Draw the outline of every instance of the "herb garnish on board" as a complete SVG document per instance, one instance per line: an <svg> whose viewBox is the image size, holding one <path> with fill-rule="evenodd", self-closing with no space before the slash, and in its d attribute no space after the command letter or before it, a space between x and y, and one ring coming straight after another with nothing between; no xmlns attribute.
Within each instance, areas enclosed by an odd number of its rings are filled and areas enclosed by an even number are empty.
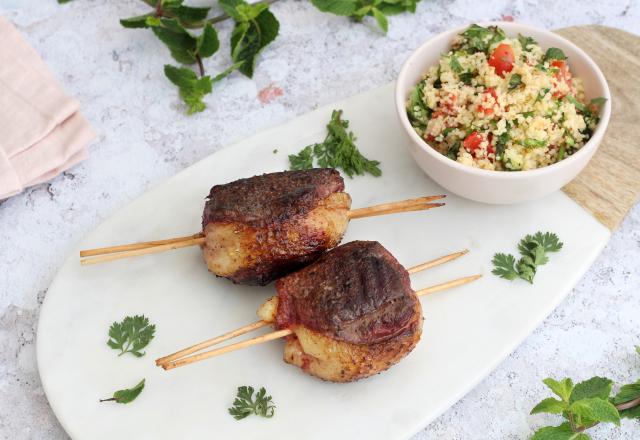
<svg viewBox="0 0 640 440"><path fill-rule="evenodd" d="M296 155L289 155L290 169L295 170L309 169L314 167L314 157L318 167L340 168L350 177L367 173L379 177L382 173L379 167L380 162L364 157L355 144L356 137L352 132L347 130L349 126L349 121L342 118L342 110L334 110L327 126L327 135L323 142L307 146Z"/></svg>
<svg viewBox="0 0 640 440"><path fill-rule="evenodd" d="M252 414L268 418L273 417L275 409L271 396L266 394L265 388L263 387L257 392L254 400L254 388L250 386L242 386L237 388L237 395L232 407L228 409L229 414L233 416L237 420L243 419Z"/></svg>
<svg viewBox="0 0 640 440"><path fill-rule="evenodd" d="M133 387L128 389L124 389L115 391L112 397L104 399L100 399L99 402L114 401L117 403L125 404L129 403L137 398L140 394L144 388L145 384L145 379L143 379Z"/></svg>
<svg viewBox="0 0 640 440"><path fill-rule="evenodd" d="M121 352L117 356L121 356L126 353L130 353L137 357L143 356L146 352L139 351L147 346L154 336L155 332L155 325L150 325L148 318L143 315L126 316L122 322L114 322L109 329L109 339L106 345Z"/></svg>
<svg viewBox="0 0 640 440"><path fill-rule="evenodd" d="M535 276L538 266L546 264L549 260L547 254L549 252L556 252L562 249L563 245L556 234L538 232L533 235L527 235L522 239L518 245L521 257L517 262L514 256L510 254L496 253L493 258L492 262L494 266L492 273L502 278L512 280L519 278L532 283Z"/></svg>

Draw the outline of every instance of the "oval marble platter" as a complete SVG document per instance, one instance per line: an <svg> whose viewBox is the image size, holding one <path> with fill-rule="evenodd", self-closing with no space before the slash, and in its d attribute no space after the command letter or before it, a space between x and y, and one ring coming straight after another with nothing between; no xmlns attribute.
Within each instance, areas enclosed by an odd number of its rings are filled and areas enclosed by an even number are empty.
<svg viewBox="0 0 640 440"><path fill-rule="evenodd" d="M570 291L606 243L611 232L561 191L540 201L518 206L486 206L448 195L445 208L352 221L343 242L359 239L380 241L407 267L465 248L471 251L465 258L411 277L415 289L476 273L485 275L477 282L421 299L425 317L423 337L416 349L392 369L374 377L345 385L323 382L282 361L282 340L268 343L170 371L155 367L154 359L256 320L255 309L275 291L272 285L263 288L236 286L207 272L197 247L91 266L80 266L77 251L68 258L49 290L40 315L37 343L38 364L43 385L53 410L70 436L76 439L128 438L147 439L204 438L318 439L337 438L403 439L425 426L477 384L535 328ZM393 88L389 85L315 111L225 149L192 166L133 202L101 225L79 245L79 249L198 233L202 207L210 186L248 176L287 168L287 155L323 138L332 108L343 108L364 154L381 161L383 176L344 179L356 207L444 192L410 160L393 109ZM492 255L498 251L515 252L520 237L538 230L557 232L566 246L539 273L533 286L521 281L509 282L490 275ZM106 345L109 324L132 314L146 314L158 329L143 358L120 356ZM227 412L240 385L265 386L277 405L274 419L253 417L237 422ZM137 400L127 405L97 402L115 390L132 386L145 377L147 386Z"/></svg>

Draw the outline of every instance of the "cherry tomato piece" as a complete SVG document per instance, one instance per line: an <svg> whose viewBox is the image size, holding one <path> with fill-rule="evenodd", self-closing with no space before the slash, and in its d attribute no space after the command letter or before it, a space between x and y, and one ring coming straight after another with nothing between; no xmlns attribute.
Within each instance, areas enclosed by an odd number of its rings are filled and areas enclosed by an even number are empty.
<svg viewBox="0 0 640 440"><path fill-rule="evenodd" d="M463 147L468 150L471 154L475 154L475 150L479 148L481 143L485 140L481 134L477 132L473 132L464 139L463 143Z"/></svg>
<svg viewBox="0 0 640 440"><path fill-rule="evenodd" d="M496 47L490 56L488 60L488 64L493 67L497 75L504 78L505 74L512 71L515 60L515 57L513 49L510 45L503 43Z"/></svg>

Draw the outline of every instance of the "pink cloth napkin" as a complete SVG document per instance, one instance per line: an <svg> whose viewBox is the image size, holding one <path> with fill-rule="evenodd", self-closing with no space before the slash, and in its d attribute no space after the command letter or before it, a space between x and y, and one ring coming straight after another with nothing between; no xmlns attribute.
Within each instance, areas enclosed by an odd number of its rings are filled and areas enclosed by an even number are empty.
<svg viewBox="0 0 640 440"><path fill-rule="evenodd" d="M36 52L22 37L12 24L0 15L0 200L16 194L28 187L46 181L88 157L87 145L96 137L88 121L79 113L79 103L64 93L60 85Z"/></svg>

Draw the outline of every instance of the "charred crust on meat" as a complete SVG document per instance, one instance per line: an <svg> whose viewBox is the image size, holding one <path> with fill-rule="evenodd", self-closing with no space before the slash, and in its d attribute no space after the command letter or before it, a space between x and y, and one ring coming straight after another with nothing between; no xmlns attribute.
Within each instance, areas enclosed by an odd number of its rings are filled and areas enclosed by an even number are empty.
<svg viewBox="0 0 640 440"><path fill-rule="evenodd" d="M294 325L300 325L338 341L361 345L375 344L400 336L413 334L416 326L416 309L419 305L415 294L410 286L409 274L385 248L377 242L356 241L342 245L326 253L311 265L277 281L276 286L278 293L279 303L276 321L278 328L288 328Z"/></svg>
<svg viewBox="0 0 640 440"><path fill-rule="evenodd" d="M238 180L226 184L212 186L206 202L202 220L203 230L210 222L231 222L242 223L255 228L262 228L304 215L316 207L318 203L332 193L344 191L344 181L337 170L326 168L305 170L278 172Z"/></svg>

